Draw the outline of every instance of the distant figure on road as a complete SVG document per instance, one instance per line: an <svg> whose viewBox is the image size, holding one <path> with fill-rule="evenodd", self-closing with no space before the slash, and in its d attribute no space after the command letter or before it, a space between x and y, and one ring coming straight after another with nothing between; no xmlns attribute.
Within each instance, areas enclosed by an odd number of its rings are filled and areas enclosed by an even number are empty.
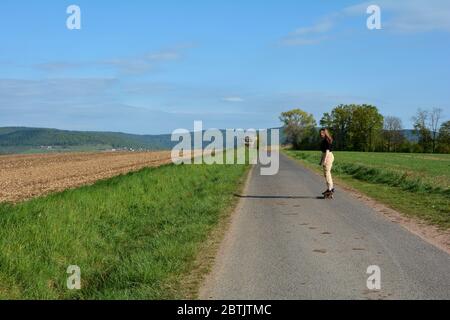
<svg viewBox="0 0 450 320"><path fill-rule="evenodd" d="M322 193L325 196L329 195L333 195L334 191L333 179L332 178L331 171L333 164L334 160L334 156L332 151L332 147L333 139L327 128L320 129L320 134L322 141L320 147L322 154L320 165L323 166L324 174L326 181L327 186L327 190Z"/></svg>

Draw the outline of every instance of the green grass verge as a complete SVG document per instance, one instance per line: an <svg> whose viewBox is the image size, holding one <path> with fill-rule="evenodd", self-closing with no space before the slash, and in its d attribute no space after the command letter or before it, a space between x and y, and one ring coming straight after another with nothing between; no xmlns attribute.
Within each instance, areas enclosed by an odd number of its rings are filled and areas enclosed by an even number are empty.
<svg viewBox="0 0 450 320"><path fill-rule="evenodd" d="M67 191L15 205L0 204L0 299L174 299L185 298L180 287L183 277L191 271L196 256L210 233L228 212L235 200L233 196L248 169L247 165L170 165L158 168L150 168L99 182L94 185ZM82 290L68 290L66 285L67 277L66 270L69 265L76 265L81 268Z"/></svg>
<svg viewBox="0 0 450 320"><path fill-rule="evenodd" d="M332 174L347 184L407 215L417 217L445 229L450 228L450 155L436 155L377 153L335 152L335 161ZM319 162L321 157L320 152L284 150L288 155L300 161L311 168L320 171Z"/></svg>

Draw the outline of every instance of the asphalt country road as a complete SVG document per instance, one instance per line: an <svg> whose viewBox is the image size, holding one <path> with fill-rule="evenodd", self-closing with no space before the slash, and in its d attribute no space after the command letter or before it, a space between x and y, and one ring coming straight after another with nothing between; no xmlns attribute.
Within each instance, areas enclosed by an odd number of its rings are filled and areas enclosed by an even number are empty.
<svg viewBox="0 0 450 320"><path fill-rule="evenodd" d="M281 153L279 174L272 176L261 176L258 166L253 169L246 188L242 194L229 230L222 245L213 269L200 292L200 299L275 299L450 299L450 255L428 243L397 224L392 222L349 194L338 190L334 200L326 200L319 198L325 186L322 178ZM374 265L379 266L381 273L381 290L369 290L367 286L367 268Z"/></svg>

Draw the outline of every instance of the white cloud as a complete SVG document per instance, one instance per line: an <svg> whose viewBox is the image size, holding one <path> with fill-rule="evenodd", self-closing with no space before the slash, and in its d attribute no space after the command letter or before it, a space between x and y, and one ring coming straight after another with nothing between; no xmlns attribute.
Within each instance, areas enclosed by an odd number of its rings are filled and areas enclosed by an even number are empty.
<svg viewBox="0 0 450 320"><path fill-rule="evenodd" d="M444 0L423 1L409 0L406 5L404 0L394 4L386 2L385 6L396 13L396 17L387 23L386 27L399 32L431 32L435 31L450 32L450 1Z"/></svg>
<svg viewBox="0 0 450 320"><path fill-rule="evenodd" d="M185 45L179 45L170 49L153 52L149 52L139 55L127 57L118 57L102 60L78 62L77 63L61 61L55 61L37 64L33 66L34 68L51 73L82 68L89 68L104 67L111 68L119 74L132 75L138 75L147 73L155 70L164 63L178 60L182 58L185 50L193 47L195 45L187 44Z"/></svg>
<svg viewBox="0 0 450 320"><path fill-rule="evenodd" d="M240 97L236 97L238 96L234 97L226 97L222 98L222 101L234 103L244 102L244 99Z"/></svg>
<svg viewBox="0 0 450 320"><path fill-rule="evenodd" d="M174 61L180 59L183 53L178 49L172 49L174 50L160 51L161 52L148 53L138 56L126 58L119 58L111 59L99 62L101 64L112 67L117 68L120 73L127 74L143 74L153 70L161 63L169 61Z"/></svg>
<svg viewBox="0 0 450 320"><path fill-rule="evenodd" d="M314 25L305 27L301 27L297 29L281 40L282 45L293 46L314 45L328 39L328 36L323 35L332 30L336 23L336 15L334 14L323 18L318 22Z"/></svg>
<svg viewBox="0 0 450 320"><path fill-rule="evenodd" d="M76 68L81 66L81 65L77 63L65 62L51 62L47 63L43 63L35 65L36 68L44 71L51 72L55 72Z"/></svg>
<svg viewBox="0 0 450 320"><path fill-rule="evenodd" d="M288 37L282 40L282 44L288 46L298 46L311 45L315 45L320 43L328 39L330 37L324 36L320 36L322 37L313 38L293 37Z"/></svg>
<svg viewBox="0 0 450 320"><path fill-rule="evenodd" d="M293 35L298 35L296 36L304 35L322 33L326 32L330 30L331 30L334 25L334 21L331 17L327 17L313 26L299 28L293 32Z"/></svg>
<svg viewBox="0 0 450 320"><path fill-rule="evenodd" d="M117 84L117 79L111 78L56 78L54 79L33 80L19 79L0 79L0 106L7 106L10 102L25 101L29 102L38 101L65 102L69 97L82 99L96 96L100 93L104 93Z"/></svg>
<svg viewBox="0 0 450 320"><path fill-rule="evenodd" d="M181 53L179 51L175 51L173 50L171 51L164 51L155 53L151 53L146 55L144 55L144 58L149 61L165 61L176 60L180 58L181 57Z"/></svg>
<svg viewBox="0 0 450 320"><path fill-rule="evenodd" d="M336 29L342 20L357 17L363 17L367 15L366 10L369 5L375 4L381 7L382 15L382 24L384 30L399 34L412 33L437 32L450 32L450 1L446 0L430 0L426 1L420 0L379 0L375 2L365 2L355 5L347 7L337 12L328 15L319 20L315 25L302 27L292 32L280 42L284 45L310 45L317 44L330 38L326 35ZM360 26L365 28L365 25Z"/></svg>

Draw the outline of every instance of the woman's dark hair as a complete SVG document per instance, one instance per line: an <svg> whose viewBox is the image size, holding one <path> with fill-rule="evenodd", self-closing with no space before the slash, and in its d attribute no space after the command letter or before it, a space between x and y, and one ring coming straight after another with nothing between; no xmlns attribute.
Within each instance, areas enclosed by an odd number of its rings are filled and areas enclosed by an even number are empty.
<svg viewBox="0 0 450 320"><path fill-rule="evenodd" d="M331 144L333 143L333 139L328 129L327 128L323 128L319 131L325 133L325 139L329 142L327 143Z"/></svg>

